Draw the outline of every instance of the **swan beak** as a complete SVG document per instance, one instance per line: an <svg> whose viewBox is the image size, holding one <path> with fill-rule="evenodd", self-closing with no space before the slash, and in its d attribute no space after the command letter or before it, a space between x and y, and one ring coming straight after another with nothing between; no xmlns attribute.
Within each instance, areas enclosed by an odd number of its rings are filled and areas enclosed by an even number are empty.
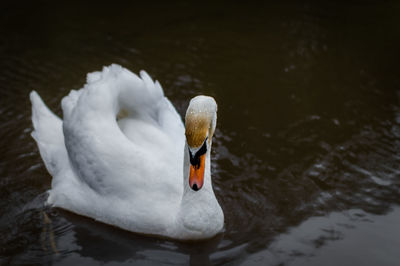
<svg viewBox="0 0 400 266"><path fill-rule="evenodd" d="M198 165L194 165L190 164L190 165L189 186L195 191L197 191L201 189L203 185L204 181L205 158L207 156L204 154L200 156L200 164Z"/></svg>

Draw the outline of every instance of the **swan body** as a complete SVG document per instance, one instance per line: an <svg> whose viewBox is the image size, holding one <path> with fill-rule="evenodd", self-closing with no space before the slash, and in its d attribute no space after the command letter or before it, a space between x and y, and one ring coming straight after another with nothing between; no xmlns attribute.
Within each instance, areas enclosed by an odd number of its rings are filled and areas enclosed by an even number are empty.
<svg viewBox="0 0 400 266"><path fill-rule="evenodd" d="M31 92L33 130L32 135L38 145L41 156L48 171L53 177L47 203L52 206L62 208L81 215L134 232L185 240L203 239L212 237L223 229L224 218L222 210L213 192L210 169L210 154L213 134L216 123L216 104L213 98L205 96L197 96L191 100L186 116L186 129L172 104L164 95L159 83L154 81L143 71L138 76L118 65L111 65L98 72L88 74L86 86L79 90L72 90L62 101L63 121L49 110L35 91ZM117 118L123 112L123 117Z"/></svg>

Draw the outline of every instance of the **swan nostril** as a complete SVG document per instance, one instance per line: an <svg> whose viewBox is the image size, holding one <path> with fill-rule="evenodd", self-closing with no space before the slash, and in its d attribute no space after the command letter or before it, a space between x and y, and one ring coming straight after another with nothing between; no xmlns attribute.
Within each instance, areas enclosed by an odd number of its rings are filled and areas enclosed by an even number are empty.
<svg viewBox="0 0 400 266"><path fill-rule="evenodd" d="M194 184L192 187L192 188L194 191L198 191L199 189L197 185L198 184Z"/></svg>

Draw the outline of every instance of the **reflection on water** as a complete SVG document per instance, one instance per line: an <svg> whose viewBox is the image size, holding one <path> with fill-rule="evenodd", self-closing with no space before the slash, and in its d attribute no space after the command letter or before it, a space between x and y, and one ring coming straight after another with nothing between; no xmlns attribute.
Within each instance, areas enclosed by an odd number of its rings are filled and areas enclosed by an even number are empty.
<svg viewBox="0 0 400 266"><path fill-rule="evenodd" d="M213 9L203 4L176 3L127 4L123 7L99 3L95 6L82 4L78 8L69 3L38 2L19 6L9 3L0 12L0 68L0 189L0 264L70 264L211 265L225 265L330 265L395 265L399 258L393 249L399 245L396 222L399 218L400 190L400 110L398 90L400 83L396 57L400 36L397 27L399 20L394 11L399 9L399 3L371 1L364 3L352 2L344 4L331 1L322 4L317 2L268 4L262 3L213 3ZM225 214L225 232L214 239L198 243L185 243L136 235L63 211L44 206L51 179L44 167L31 134L29 91L36 89L48 105L60 115L60 99L71 89L81 88L86 74L111 63L118 63L134 71L145 69L164 86L165 92L182 115L190 98L200 93L215 96L219 106L212 162L214 188Z"/></svg>
<svg viewBox="0 0 400 266"><path fill-rule="evenodd" d="M258 252L249 256L243 261L242 265L259 265L260 262L267 262L272 265L290 264L291 265L353 265L356 260L361 265L394 265L398 264L398 247L400 243L400 233L398 230L398 222L400 218L400 209L397 208L386 216L381 216L371 215L361 210L353 210L345 211L340 213L334 212L325 217L312 217L287 233L280 235L269 245L268 249ZM376 241L380 242L382 246L376 248Z"/></svg>

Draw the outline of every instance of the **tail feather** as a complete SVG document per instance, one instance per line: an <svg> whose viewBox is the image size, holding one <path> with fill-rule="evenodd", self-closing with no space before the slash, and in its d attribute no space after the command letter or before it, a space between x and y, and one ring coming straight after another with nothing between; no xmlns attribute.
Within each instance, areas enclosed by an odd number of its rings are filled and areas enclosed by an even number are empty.
<svg viewBox="0 0 400 266"><path fill-rule="evenodd" d="M53 177L60 172L68 161L68 157L65 146L62 125L62 120L52 112L49 110L35 90L30 93L30 98L32 105L32 121L34 130L31 134L37 143L42 158L48 171Z"/></svg>

